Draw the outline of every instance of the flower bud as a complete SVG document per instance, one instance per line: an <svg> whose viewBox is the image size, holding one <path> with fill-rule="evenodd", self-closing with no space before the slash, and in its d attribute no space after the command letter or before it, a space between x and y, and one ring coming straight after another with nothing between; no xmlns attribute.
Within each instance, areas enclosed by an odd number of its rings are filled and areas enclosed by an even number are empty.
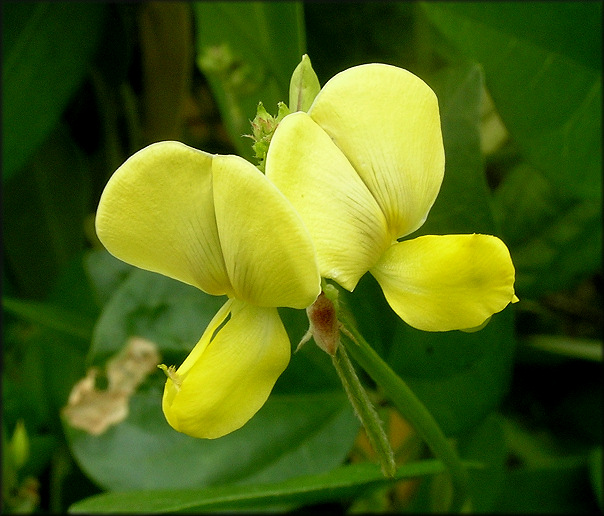
<svg viewBox="0 0 604 516"><path fill-rule="evenodd" d="M311 65L310 58L305 54L293 73L290 83L289 103L289 107L292 112L299 111L307 112L318 94L320 90L320 83Z"/></svg>

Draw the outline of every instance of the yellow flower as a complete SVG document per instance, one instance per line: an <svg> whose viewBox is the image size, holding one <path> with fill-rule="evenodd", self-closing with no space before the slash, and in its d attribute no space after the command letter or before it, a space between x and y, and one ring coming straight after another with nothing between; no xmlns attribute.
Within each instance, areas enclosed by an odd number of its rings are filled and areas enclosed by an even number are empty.
<svg viewBox="0 0 604 516"><path fill-rule="evenodd" d="M276 307L307 308L320 293L320 281L313 244L299 216L283 195L256 167L237 156L211 155L177 142L161 142L146 147L132 156L113 174L102 195L96 217L96 232L108 251L125 262L185 282L213 295L227 295L229 299L216 315L193 350L178 369L169 368L162 404L166 419L176 430L195 437L216 438L238 429L250 419L265 402L278 378L289 362L291 346Z"/></svg>
<svg viewBox="0 0 604 516"><path fill-rule="evenodd" d="M514 294L514 269L507 246L495 236L477 234L467 235L424 236L404 241L397 241L422 227L438 194L444 175L445 160L437 98L432 90L420 79L406 70L383 64L367 64L348 69L336 75L323 87L306 113L299 111L285 117L275 131L267 154L266 175L289 199L303 219L315 245L321 275L336 281L351 292L367 270L375 276L393 310L412 327L427 331L443 331L478 327L517 298Z"/></svg>

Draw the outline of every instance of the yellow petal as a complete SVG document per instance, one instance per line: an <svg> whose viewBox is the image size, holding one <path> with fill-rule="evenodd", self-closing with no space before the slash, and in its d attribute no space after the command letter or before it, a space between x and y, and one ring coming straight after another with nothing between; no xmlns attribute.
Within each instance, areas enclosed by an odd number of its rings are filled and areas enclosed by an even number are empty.
<svg viewBox="0 0 604 516"><path fill-rule="evenodd" d="M285 195L298 211L310 233L316 248L319 267L322 276L336 280L340 285L352 291L363 274L376 263L382 253L391 243L384 216L372 195L346 158L326 134L306 113L298 112L289 115L282 120L272 138L266 161L266 175Z"/></svg>
<svg viewBox="0 0 604 516"><path fill-rule="evenodd" d="M232 293L223 259L215 220L212 187L212 156L177 142L160 142L146 147L132 156L113 174L105 188L99 203L95 221L98 237L110 253L129 264L168 276L195 286L211 294L218 295Z"/></svg>
<svg viewBox="0 0 604 516"><path fill-rule="evenodd" d="M422 225L438 194L444 173L444 151L437 98L432 90L420 79L406 70L385 64L367 64L348 69L336 75L326 83L308 113L330 136L347 157L376 199L384 214L395 239L411 233Z"/></svg>
<svg viewBox="0 0 604 516"><path fill-rule="evenodd" d="M218 438L243 426L265 403L277 379L287 366L290 355L290 343L276 309L257 307L238 300L229 300L212 321L199 342L179 369L166 382L162 404L163 411L169 424L178 431L197 438ZM230 311L230 320L224 322Z"/></svg>
<svg viewBox="0 0 604 516"><path fill-rule="evenodd" d="M466 235L423 236L396 244L386 251L378 263L371 271L380 284L389 303L396 313L408 324L418 329L428 331L444 331L477 327L492 315L502 310L516 299L513 288L515 273L508 249L500 239L489 235L472 234Z"/></svg>
<svg viewBox="0 0 604 516"><path fill-rule="evenodd" d="M213 163L215 211L222 250L230 281L235 291L234 296L259 306L286 306L294 308L305 308L314 302L320 291L320 279L314 248L309 235L300 217L284 196L258 169L242 158L235 156L216 156Z"/></svg>

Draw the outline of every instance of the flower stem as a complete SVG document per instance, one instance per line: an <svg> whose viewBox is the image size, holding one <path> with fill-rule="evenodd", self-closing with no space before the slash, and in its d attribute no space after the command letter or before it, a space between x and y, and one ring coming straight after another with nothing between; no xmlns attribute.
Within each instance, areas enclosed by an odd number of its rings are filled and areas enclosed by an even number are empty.
<svg viewBox="0 0 604 516"><path fill-rule="evenodd" d="M418 434L426 443L436 458L440 459L447 468L453 487L453 495L449 508L450 512L461 512L468 495L467 488L467 473L457 453L440 428L432 415L408 386L373 349L356 329L353 324L346 324L344 333L352 345L346 346L353 357L358 363L383 390L390 400L415 429ZM342 317L348 319L347 314L341 313Z"/></svg>
<svg viewBox="0 0 604 516"><path fill-rule="evenodd" d="M332 358L334 366L341 380L350 401L366 432L370 442L380 461L382 470L385 476L391 477L395 476L396 468L394 454L382 425L381 421L358 378L344 347L340 344Z"/></svg>

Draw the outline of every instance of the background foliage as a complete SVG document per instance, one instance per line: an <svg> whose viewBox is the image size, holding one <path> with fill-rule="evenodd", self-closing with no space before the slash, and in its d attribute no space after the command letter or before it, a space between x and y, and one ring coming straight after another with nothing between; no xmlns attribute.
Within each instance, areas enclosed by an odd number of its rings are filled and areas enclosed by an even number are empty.
<svg viewBox="0 0 604 516"><path fill-rule="evenodd" d="M326 355L310 344L295 355L265 407L243 429L216 441L196 440L170 430L159 408L164 374L152 373L130 398L128 418L97 436L72 427L62 414L72 388L92 365L102 369L133 335L155 342L165 363L180 363L222 301L171 280L127 266L106 254L93 232L93 217L101 191L113 171L132 153L155 140L176 139L210 152L236 153L252 159L249 123L259 101L275 114L277 101L288 99L289 76L304 53L308 53L322 84L344 68L367 62L384 62L407 68L424 79L439 96L447 161L442 191L421 233L483 232L498 235L509 245L517 270L518 303L499 314L481 332L422 333L407 326L392 313L369 275L346 301L365 337L428 407L465 460L484 463L484 468L469 470L475 512L593 512L602 511L602 454L601 3L597 2L449 3L310 3L282 2L19 3L2 3L3 366L2 381L3 506L8 512L170 512L202 510L289 510L314 507L340 511L429 511L446 492L439 461L416 462L427 454L410 427L373 392L387 421L400 468L395 482L382 478ZM303 311L281 311L294 344L307 330Z"/></svg>

